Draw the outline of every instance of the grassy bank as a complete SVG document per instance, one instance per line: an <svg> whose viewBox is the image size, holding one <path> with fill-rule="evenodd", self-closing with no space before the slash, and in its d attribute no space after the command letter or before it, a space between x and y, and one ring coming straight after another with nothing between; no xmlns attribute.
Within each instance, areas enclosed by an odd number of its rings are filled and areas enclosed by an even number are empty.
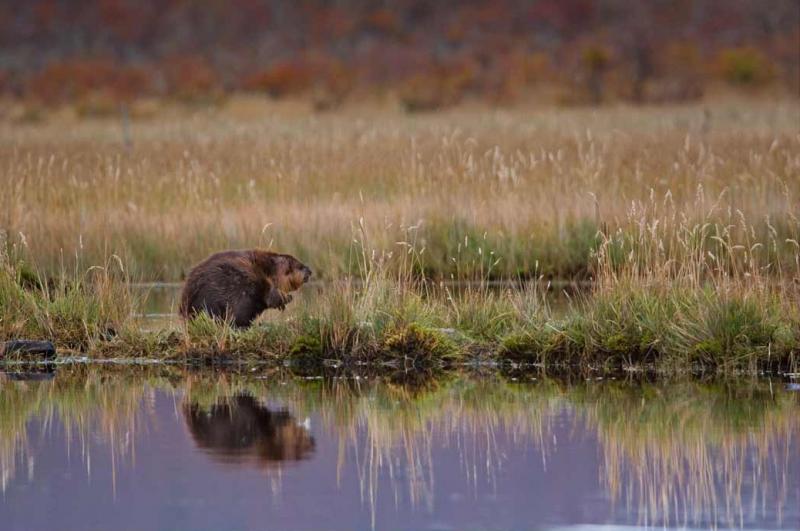
<svg viewBox="0 0 800 531"><path fill-rule="evenodd" d="M449 285L417 280L412 273L413 253L402 276L364 257L364 275L309 289L321 291L314 298L299 296L285 313L269 313L248 330L238 330L202 315L188 323L174 324L148 331L136 317L142 302L133 296L120 264L114 260L80 275L63 276L57 285L46 285L21 262L7 259L0 270L0 335L4 338L53 339L63 355L87 355L94 358L147 357L184 362L214 363L236 361L288 364L317 370L326 364L353 366L365 363L399 369L436 369L446 365L479 361L528 363L571 370L645 368L669 372L704 370L731 372L796 367L800 350L800 288L786 271L779 280L748 267L737 269L735 264L751 262L736 255L718 263L718 269L703 268L704 259L672 269L672 259L656 254L643 263L640 257L616 258L620 243L610 239L602 244L596 257L597 280L590 292L578 294L554 310L545 280L527 282L514 289L496 290L480 284L457 290Z"/></svg>
<svg viewBox="0 0 800 531"><path fill-rule="evenodd" d="M730 227L732 242L749 247L753 240L772 243L755 256L762 267L792 266L800 233L796 219L800 185L799 103L735 100L689 106L546 109L527 107L503 110L471 107L413 117L384 108L354 109L321 116L274 104L237 103L219 110L176 116L166 114L130 124L130 143L126 144L121 124L109 119L22 126L0 123L0 189L4 189L0 226L48 275L56 275L77 256L84 269L118 255L136 280L178 280L198 261L217 249L264 246L295 254L328 280L359 273L360 244L384 256L388 267L400 268L400 257L409 244L419 250L418 270L431 278L590 278L593 254L602 242L597 233L636 235L641 214L657 207L666 252L683 261L682 247L673 245L680 223ZM365 240L354 247L352 234L363 227ZM741 217L753 233L741 231Z"/></svg>

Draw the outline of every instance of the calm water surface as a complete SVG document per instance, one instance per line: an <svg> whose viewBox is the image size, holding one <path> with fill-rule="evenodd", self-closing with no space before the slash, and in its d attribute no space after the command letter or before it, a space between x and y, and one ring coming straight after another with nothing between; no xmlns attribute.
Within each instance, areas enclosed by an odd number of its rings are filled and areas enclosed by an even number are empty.
<svg viewBox="0 0 800 531"><path fill-rule="evenodd" d="M641 383L614 381L507 380L497 376L453 376L412 386L377 378L293 379L277 373L250 374L190 373L171 368L112 370L88 367L60 368L52 379L6 374L0 378L0 530L164 529L229 530L333 530L376 529L483 530L669 528L799 529L800 523L800 396L787 381Z"/></svg>

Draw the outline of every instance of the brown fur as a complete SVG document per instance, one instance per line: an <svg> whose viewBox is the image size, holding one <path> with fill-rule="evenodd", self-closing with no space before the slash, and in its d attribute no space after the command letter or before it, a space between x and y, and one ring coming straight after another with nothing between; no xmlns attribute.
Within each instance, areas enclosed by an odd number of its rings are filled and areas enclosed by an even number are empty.
<svg viewBox="0 0 800 531"><path fill-rule="evenodd" d="M264 406L250 395L238 395L227 400L216 403L207 410L195 405L184 405L183 410L185 420L191 435L198 447L208 450L211 455L226 462L249 461L254 457L259 464L267 466L284 461L294 461L307 458L315 451L315 439L287 410L272 410Z"/></svg>
<svg viewBox="0 0 800 531"><path fill-rule="evenodd" d="M200 312L205 312L215 318L224 319L239 327L249 326L256 317L266 309L274 308L283 309L293 299L289 292L299 289L311 275L311 270L291 255L275 253L257 249L220 252L212 255L192 269L185 283L181 299L180 314L188 319Z"/></svg>

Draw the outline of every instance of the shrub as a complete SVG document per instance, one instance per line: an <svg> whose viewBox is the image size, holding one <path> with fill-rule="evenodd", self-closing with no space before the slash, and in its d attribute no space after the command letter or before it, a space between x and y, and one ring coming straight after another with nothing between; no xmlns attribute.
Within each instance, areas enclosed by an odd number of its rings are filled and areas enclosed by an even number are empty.
<svg viewBox="0 0 800 531"><path fill-rule="evenodd" d="M198 103L216 99L221 91L220 81L216 72L212 65L203 56L174 56L166 59L161 65L161 71L166 83L168 94L188 103Z"/></svg>
<svg viewBox="0 0 800 531"><path fill-rule="evenodd" d="M76 59L57 62L51 62L29 80L28 87L31 93L41 102L48 105L58 104L83 98L92 93L112 85L115 72L113 61L105 59Z"/></svg>
<svg viewBox="0 0 800 531"><path fill-rule="evenodd" d="M306 90L310 85L312 77L311 72L305 64L295 61L284 61L275 64L266 69L258 71L250 75L244 80L243 85L246 90L265 92L271 96L277 98L299 93Z"/></svg>
<svg viewBox="0 0 800 531"><path fill-rule="evenodd" d="M767 58L757 49L750 47L742 47L722 51L718 58L718 67L724 79L731 84L747 86L762 84L770 80L774 74L773 67Z"/></svg>

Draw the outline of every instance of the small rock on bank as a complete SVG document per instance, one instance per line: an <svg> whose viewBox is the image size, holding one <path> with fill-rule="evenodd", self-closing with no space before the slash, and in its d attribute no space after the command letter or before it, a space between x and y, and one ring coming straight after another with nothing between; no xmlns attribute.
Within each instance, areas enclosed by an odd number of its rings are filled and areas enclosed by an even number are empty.
<svg viewBox="0 0 800 531"><path fill-rule="evenodd" d="M0 360L11 357L18 358L44 360L49 360L56 357L56 349L52 342L48 341L18 340L12 340L4 343L0 349Z"/></svg>

